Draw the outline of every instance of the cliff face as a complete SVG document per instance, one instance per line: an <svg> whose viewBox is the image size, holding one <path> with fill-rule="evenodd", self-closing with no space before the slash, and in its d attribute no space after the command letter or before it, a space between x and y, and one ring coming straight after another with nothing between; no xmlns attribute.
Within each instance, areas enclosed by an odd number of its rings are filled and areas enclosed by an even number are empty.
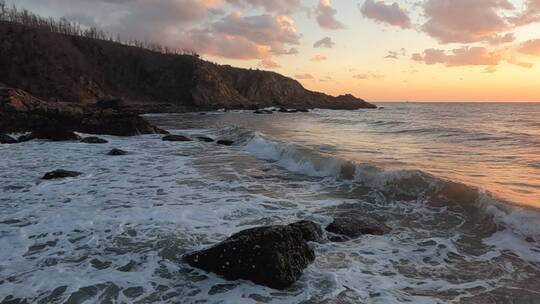
<svg viewBox="0 0 540 304"><path fill-rule="evenodd" d="M276 73L256 70L250 70L217 65L186 55L169 55L107 41L62 35L43 30L0 21L0 82L8 86L22 89L42 99L52 101L65 101L81 103L92 103L101 98L115 96L123 99L129 104L155 104L162 103L194 109L239 108L254 108L270 106L280 106L292 108L313 108L311 107L353 109L373 106L350 95L346 96L334 97L304 89L299 82Z"/></svg>

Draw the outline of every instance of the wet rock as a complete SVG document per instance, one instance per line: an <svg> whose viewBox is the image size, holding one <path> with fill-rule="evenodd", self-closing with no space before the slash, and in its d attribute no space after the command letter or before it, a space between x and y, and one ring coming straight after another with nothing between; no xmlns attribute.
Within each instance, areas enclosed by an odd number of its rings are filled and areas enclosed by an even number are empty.
<svg viewBox="0 0 540 304"><path fill-rule="evenodd" d="M103 98L96 101L95 107L102 109L115 109L117 110L125 106L125 105L122 99L118 98Z"/></svg>
<svg viewBox="0 0 540 304"><path fill-rule="evenodd" d="M104 139L97 137L86 137L81 139L81 142L91 144L101 144L108 143L108 141Z"/></svg>
<svg viewBox="0 0 540 304"><path fill-rule="evenodd" d="M18 141L10 136L2 134L0 134L0 144L13 144L18 142Z"/></svg>
<svg viewBox="0 0 540 304"><path fill-rule="evenodd" d="M317 242L321 242L322 240L323 231L319 225L311 221L304 220L288 225L294 228L299 230L302 234L303 239L306 241Z"/></svg>
<svg viewBox="0 0 540 304"><path fill-rule="evenodd" d="M208 137L202 136L197 137L198 140L205 142L214 142L214 139Z"/></svg>
<svg viewBox="0 0 540 304"><path fill-rule="evenodd" d="M296 109L297 112L301 112L306 113L310 111L307 109L301 108L303 109Z"/></svg>
<svg viewBox="0 0 540 304"><path fill-rule="evenodd" d="M383 235L388 233L392 230L383 223L370 218L359 216L353 213L349 215L343 214L335 216L333 222L326 227L326 231L336 234L336 236L330 236L330 241L340 242L347 241L351 239L354 239L366 234L375 235Z"/></svg>
<svg viewBox="0 0 540 304"><path fill-rule="evenodd" d="M181 135L168 135L162 138L163 141L168 141L183 142L192 141L191 139L185 136Z"/></svg>
<svg viewBox="0 0 540 304"><path fill-rule="evenodd" d="M47 173L41 178L47 180L53 179L57 179L71 177L76 177L82 174L82 173L74 171L71 171L60 169Z"/></svg>
<svg viewBox="0 0 540 304"><path fill-rule="evenodd" d="M120 149L114 148L112 150L107 153L107 155L114 156L118 156L127 155L128 153L129 152Z"/></svg>
<svg viewBox="0 0 540 304"><path fill-rule="evenodd" d="M253 112L255 114L272 114L274 113L270 110L260 109Z"/></svg>
<svg viewBox="0 0 540 304"><path fill-rule="evenodd" d="M224 241L210 248L184 256L184 260L192 266L221 275L230 280L243 279L250 280L257 284L281 290L290 286L299 279L303 271L315 258L313 250L308 246L307 241L318 238L312 234L312 225L304 222L288 225L259 227L245 230L235 234Z"/></svg>
<svg viewBox="0 0 540 304"><path fill-rule="evenodd" d="M54 141L76 141L80 139L80 137L71 131L64 128L60 126L45 127L37 130L28 135L19 137L19 141L26 141L34 139L42 139Z"/></svg>
<svg viewBox="0 0 540 304"><path fill-rule="evenodd" d="M526 242L530 243L534 243L535 241L533 237L529 236L528 235L525 239Z"/></svg>
<svg viewBox="0 0 540 304"><path fill-rule="evenodd" d="M218 140L217 143L218 144L220 145L231 146L234 144L234 141L230 140Z"/></svg>

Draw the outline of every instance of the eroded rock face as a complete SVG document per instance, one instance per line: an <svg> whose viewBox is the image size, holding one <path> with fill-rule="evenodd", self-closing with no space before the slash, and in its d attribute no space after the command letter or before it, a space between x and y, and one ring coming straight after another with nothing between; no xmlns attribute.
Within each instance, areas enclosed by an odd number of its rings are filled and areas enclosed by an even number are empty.
<svg viewBox="0 0 540 304"><path fill-rule="evenodd" d="M57 169L59 170L52 171L45 174L42 178L43 179L48 180L53 179L57 179L71 177L76 177L81 175L82 173L74 171L70 171L61 169Z"/></svg>
<svg viewBox="0 0 540 304"><path fill-rule="evenodd" d="M354 239L366 234L373 235L383 235L388 233L392 230L383 223L370 218L361 216L356 213L351 213L349 214L344 213L334 216L334 221L325 228L326 231L337 234L329 237L331 241L340 242Z"/></svg>
<svg viewBox="0 0 540 304"><path fill-rule="evenodd" d="M36 138L52 139L50 134L60 131L77 131L90 134L103 134L121 136L130 136L144 134L166 134L167 132L153 126L143 118L132 112L118 111L113 109L99 110L94 107L89 107L79 104L63 102L50 102L39 99L22 90L6 87L0 87L0 133L33 131L48 134Z"/></svg>
<svg viewBox="0 0 540 304"><path fill-rule="evenodd" d="M10 136L2 134L0 134L0 144L13 144L18 142L18 141Z"/></svg>
<svg viewBox="0 0 540 304"><path fill-rule="evenodd" d="M316 258L313 251L306 242L321 239L314 223L304 221L290 225L259 227L245 230L235 234L224 241L210 248L184 256L184 260L192 266L221 275L229 280L243 279L250 280L258 284L281 290L290 286L299 279L303 271Z"/></svg>
<svg viewBox="0 0 540 304"><path fill-rule="evenodd" d="M181 135L168 135L162 138L163 141L170 141L183 142L192 141L191 139L185 136Z"/></svg>
<svg viewBox="0 0 540 304"><path fill-rule="evenodd" d="M108 143L108 141L104 139L97 137L85 137L80 140L81 142L91 144L101 144Z"/></svg>

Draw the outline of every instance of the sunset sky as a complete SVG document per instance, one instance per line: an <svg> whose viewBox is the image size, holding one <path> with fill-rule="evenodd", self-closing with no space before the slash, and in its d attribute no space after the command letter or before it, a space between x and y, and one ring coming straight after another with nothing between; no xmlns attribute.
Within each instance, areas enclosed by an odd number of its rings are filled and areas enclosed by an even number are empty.
<svg viewBox="0 0 540 304"><path fill-rule="evenodd" d="M207 60L242 67L272 70L297 79L307 88L332 94L350 93L370 101L540 101L540 0L428 0L422 1L338 0L74 0L14 0L10 3L45 16L64 17L88 26L97 26L113 33L120 33L124 39L133 38L149 40L177 47L196 50Z"/></svg>

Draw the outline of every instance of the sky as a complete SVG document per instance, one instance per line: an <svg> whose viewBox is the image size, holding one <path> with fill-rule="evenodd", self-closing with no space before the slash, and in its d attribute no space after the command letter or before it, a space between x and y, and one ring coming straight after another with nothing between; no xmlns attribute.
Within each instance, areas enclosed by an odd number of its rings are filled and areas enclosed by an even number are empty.
<svg viewBox="0 0 540 304"><path fill-rule="evenodd" d="M239 0L10 0L19 8L25 8L44 16L63 17L87 26L96 26L112 33L119 33L124 40L134 38L198 52L205 60L242 67L274 71L296 79L309 89L336 95L349 93L369 101L464 101L487 102L507 101L540 102L540 0Z"/></svg>

